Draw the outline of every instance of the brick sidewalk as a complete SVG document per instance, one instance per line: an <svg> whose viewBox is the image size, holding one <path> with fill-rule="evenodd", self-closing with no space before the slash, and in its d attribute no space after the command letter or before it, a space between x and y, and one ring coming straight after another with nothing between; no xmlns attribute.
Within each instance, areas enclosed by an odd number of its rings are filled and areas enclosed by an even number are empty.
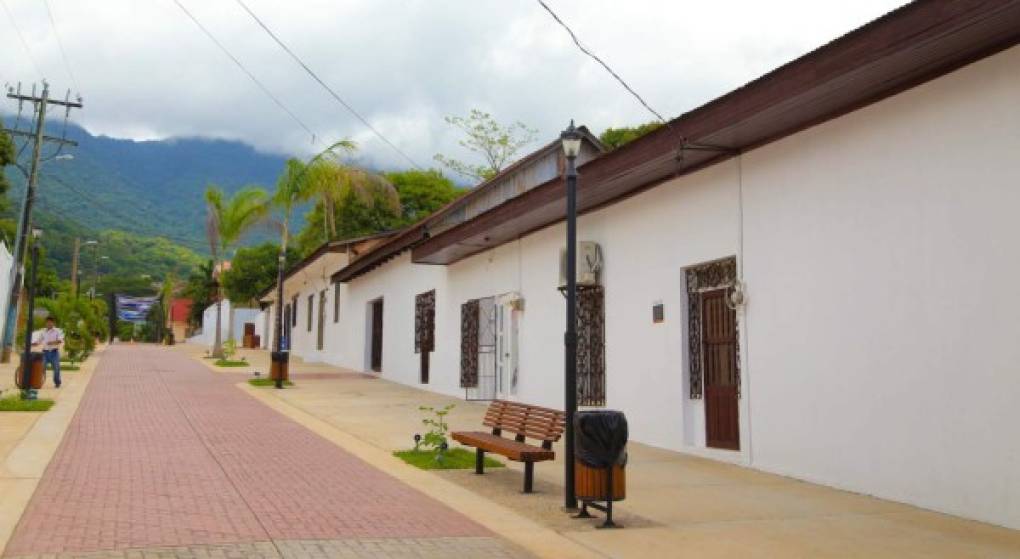
<svg viewBox="0 0 1020 559"><path fill-rule="evenodd" d="M523 555L471 520L381 472L240 392L229 377L218 376L186 356L156 346L114 346L107 351L56 456L47 470L6 551L7 557L46 554L94 557L132 556L137 551L159 557L250 556L244 549L259 549L259 556L314 557L423 557L456 554L514 557Z"/></svg>

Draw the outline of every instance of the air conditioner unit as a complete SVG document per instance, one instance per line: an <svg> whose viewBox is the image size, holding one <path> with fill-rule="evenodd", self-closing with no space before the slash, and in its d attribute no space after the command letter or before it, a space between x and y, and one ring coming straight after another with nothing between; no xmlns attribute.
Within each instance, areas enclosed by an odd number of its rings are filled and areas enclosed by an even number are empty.
<svg viewBox="0 0 1020 559"><path fill-rule="evenodd" d="M599 273L602 267L602 253L599 243L588 241L583 241L577 243L576 278L577 285L597 285L599 281ZM559 278L559 287L565 287L567 283L566 274L566 249L561 249L560 255Z"/></svg>

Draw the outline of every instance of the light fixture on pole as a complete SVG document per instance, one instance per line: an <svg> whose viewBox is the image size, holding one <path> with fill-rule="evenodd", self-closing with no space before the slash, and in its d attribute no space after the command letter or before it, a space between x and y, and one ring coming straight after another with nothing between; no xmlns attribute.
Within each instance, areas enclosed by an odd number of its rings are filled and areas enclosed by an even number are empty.
<svg viewBox="0 0 1020 559"><path fill-rule="evenodd" d="M566 160L566 294L566 327L564 339L565 353L565 412L566 416L565 435L565 508L569 510L577 509L577 501L574 484L575 471L574 440L574 427L573 422L577 407L576 351L577 345L576 300L577 291L576 278L576 220L577 216L576 197L577 174L575 163L580 151L582 134L575 127L572 119L570 125L560 136Z"/></svg>

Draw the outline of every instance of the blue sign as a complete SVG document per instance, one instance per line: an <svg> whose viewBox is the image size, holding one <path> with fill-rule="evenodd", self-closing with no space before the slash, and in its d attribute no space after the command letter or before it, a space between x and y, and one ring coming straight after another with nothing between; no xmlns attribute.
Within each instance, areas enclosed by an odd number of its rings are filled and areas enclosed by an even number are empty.
<svg viewBox="0 0 1020 559"><path fill-rule="evenodd" d="M144 323L150 310L158 300L158 297L134 297L117 295L116 298L116 315L119 320L137 323Z"/></svg>

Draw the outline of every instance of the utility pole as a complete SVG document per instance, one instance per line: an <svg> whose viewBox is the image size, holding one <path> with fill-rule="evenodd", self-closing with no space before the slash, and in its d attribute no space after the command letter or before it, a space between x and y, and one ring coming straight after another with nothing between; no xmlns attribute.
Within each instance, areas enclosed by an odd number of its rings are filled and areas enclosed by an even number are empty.
<svg viewBox="0 0 1020 559"><path fill-rule="evenodd" d="M46 136L44 132L46 113L48 105L57 105L65 107L65 123L71 108L82 108L81 101L70 101L70 91L64 100L49 98L49 86L44 80L41 96L32 95L25 95L21 93L19 84L17 92L9 87L7 98L19 101L19 108L26 102L33 104L36 119L34 132L27 132L16 129L6 130L11 136L32 138L33 143L31 168L27 175L27 182L15 245L9 297L9 304L4 326L0 362L9 362L13 345L20 292L24 281L24 264L28 233L31 228L31 213L35 197L43 142L55 143L61 148L65 145L77 146L77 143L66 139Z"/></svg>
<svg viewBox="0 0 1020 559"><path fill-rule="evenodd" d="M79 280L78 276L79 260L79 253L81 244L79 236L74 238L74 246L72 259L71 276L71 289L73 296L77 299L79 295Z"/></svg>

